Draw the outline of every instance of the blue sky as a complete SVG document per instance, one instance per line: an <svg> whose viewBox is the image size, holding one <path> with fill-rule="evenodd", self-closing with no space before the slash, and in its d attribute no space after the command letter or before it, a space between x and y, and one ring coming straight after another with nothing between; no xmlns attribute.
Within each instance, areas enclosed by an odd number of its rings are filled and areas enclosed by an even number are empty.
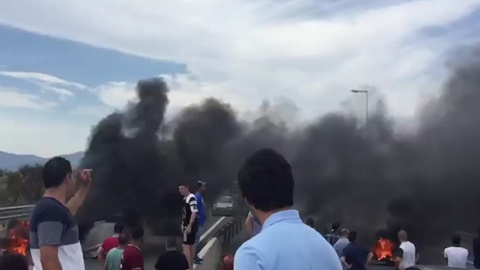
<svg viewBox="0 0 480 270"><path fill-rule="evenodd" d="M119 1L107 0L57 0L41 1L18 0L0 2L0 123L7 128L0 129L0 151L35 154L45 156L84 150L91 127L100 119L114 110L121 110L129 100L134 99L134 84L138 79L162 75L171 87L169 117L173 117L181 108L211 96L230 102L239 114L255 111L264 99L288 98L301 108L295 119L300 123L332 110L338 110L343 101L348 100L359 113L364 109L362 97L352 97L348 89L368 86L378 89L371 94L385 99L391 114L399 118L412 118L421 104L439 93L442 82L448 74L443 65L457 48L479 42L475 35L480 29L480 0L462 0L451 6L452 0L367 1L341 0L320 2L312 0L260 0L254 1L232 0L167 1L159 0Z"/></svg>

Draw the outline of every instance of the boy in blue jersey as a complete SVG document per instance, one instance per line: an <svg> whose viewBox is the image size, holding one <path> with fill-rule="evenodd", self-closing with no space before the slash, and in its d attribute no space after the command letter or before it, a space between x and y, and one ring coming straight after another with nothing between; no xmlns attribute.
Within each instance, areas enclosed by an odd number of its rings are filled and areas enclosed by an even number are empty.
<svg viewBox="0 0 480 270"><path fill-rule="evenodd" d="M202 261L202 259L198 257L198 254L200 250L200 246L198 244L200 237L204 232L204 227L206 220L206 209L202 194L205 192L206 188L206 182L198 181L197 184L197 191L195 195L197 201L198 213L198 231L196 235L195 244L196 244L195 249L195 254L194 263L199 265Z"/></svg>

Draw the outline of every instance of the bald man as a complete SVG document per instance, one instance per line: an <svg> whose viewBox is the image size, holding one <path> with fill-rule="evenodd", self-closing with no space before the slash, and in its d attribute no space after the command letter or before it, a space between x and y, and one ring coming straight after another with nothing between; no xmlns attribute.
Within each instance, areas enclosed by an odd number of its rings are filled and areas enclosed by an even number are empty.
<svg viewBox="0 0 480 270"><path fill-rule="evenodd" d="M399 251L399 252L396 257L396 268L402 270L413 266L417 263L418 259L419 258L415 248L414 244L409 241L408 240L408 236L406 231L401 229L398 233L398 238L400 242Z"/></svg>

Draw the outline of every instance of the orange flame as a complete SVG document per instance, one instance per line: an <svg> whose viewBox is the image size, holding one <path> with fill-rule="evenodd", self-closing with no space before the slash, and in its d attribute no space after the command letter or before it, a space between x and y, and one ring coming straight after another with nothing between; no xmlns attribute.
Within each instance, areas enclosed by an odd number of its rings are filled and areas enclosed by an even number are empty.
<svg viewBox="0 0 480 270"><path fill-rule="evenodd" d="M8 247L5 247L4 250L5 253L17 253L21 254L25 256L27 255L27 250L29 242L29 233L30 221L20 221L11 228L8 233L9 237L9 243Z"/></svg>
<svg viewBox="0 0 480 270"><path fill-rule="evenodd" d="M386 259L391 260L393 260L393 251L395 247L394 243L387 239L381 238L377 241L377 242L373 249L373 253L377 259L378 261Z"/></svg>

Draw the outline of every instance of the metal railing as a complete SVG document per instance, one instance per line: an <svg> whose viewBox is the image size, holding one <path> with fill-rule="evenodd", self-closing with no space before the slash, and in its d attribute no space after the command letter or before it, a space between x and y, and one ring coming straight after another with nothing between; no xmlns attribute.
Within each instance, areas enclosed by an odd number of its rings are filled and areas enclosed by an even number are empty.
<svg viewBox="0 0 480 270"><path fill-rule="evenodd" d="M242 230L243 223L243 219L239 217L234 217L226 223L215 233L214 237L215 237L221 241L222 247L223 248L224 248L231 243L235 236L239 234Z"/></svg>
<svg viewBox="0 0 480 270"><path fill-rule="evenodd" d="M10 220L12 219L28 217L31 213L34 207L34 205L21 205L23 206L18 206L4 207L0 208L0 221Z"/></svg>

